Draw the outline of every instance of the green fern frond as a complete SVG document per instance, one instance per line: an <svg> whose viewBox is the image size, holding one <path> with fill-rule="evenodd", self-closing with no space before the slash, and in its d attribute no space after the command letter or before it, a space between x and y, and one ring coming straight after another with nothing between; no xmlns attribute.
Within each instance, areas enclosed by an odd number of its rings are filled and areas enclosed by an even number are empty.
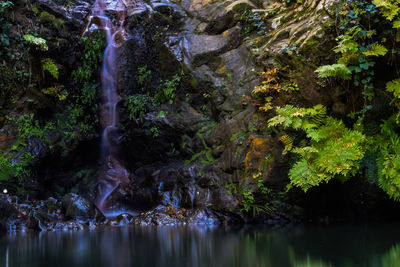
<svg viewBox="0 0 400 267"><path fill-rule="evenodd" d="M324 122L326 118L326 109L323 109L325 110L317 114L311 118L311 122L318 126L322 125Z"/></svg>
<svg viewBox="0 0 400 267"><path fill-rule="evenodd" d="M341 64L333 64L331 65L327 65L321 66L314 72L317 72L319 78L338 77L342 79L347 80L351 78L351 73L350 69L345 66L347 65Z"/></svg>
<svg viewBox="0 0 400 267"><path fill-rule="evenodd" d="M294 164L292 168L289 171L289 177L293 185L301 188L305 192L312 187L319 185L321 182L325 181L325 182L329 181L332 177L328 176L323 173L319 173L313 168L314 166L310 164L304 159L302 159Z"/></svg>
<svg viewBox="0 0 400 267"><path fill-rule="evenodd" d="M376 6L381 8L380 11L381 13L387 20L392 21L395 16L397 15L400 10L399 4L397 0L373 0L372 3Z"/></svg>
<svg viewBox="0 0 400 267"><path fill-rule="evenodd" d="M382 123L381 128L381 135L376 137L378 149L377 165L378 169L378 184L380 188L384 191L391 197L396 200L400 200L400 137L397 133L398 129L397 124L395 120L395 116L393 116Z"/></svg>
<svg viewBox="0 0 400 267"><path fill-rule="evenodd" d="M309 144L303 147L292 148L292 152L300 155L300 160L294 164L289 172L289 176L293 185L301 187L305 191L311 187L322 182L326 182L335 177L346 177L355 174L359 168L359 161L363 158L365 150L364 144L367 138L359 131L347 128L342 121L331 117L327 117L324 124L314 128L306 130L307 137L310 138Z"/></svg>
<svg viewBox="0 0 400 267"><path fill-rule="evenodd" d="M368 51L362 53L365 55L368 56L384 56L388 51L385 46L384 46L381 44L373 44Z"/></svg>
<svg viewBox="0 0 400 267"><path fill-rule="evenodd" d="M280 137L279 140L283 143L285 147L282 153L284 155L292 149L294 140L291 136L287 135L284 135Z"/></svg>
<svg viewBox="0 0 400 267"><path fill-rule="evenodd" d="M313 157L313 154L319 152L319 150L312 146L306 146L302 147L297 147L292 149L292 152L301 156L305 158L309 158Z"/></svg>
<svg viewBox="0 0 400 267"><path fill-rule="evenodd" d="M400 98L400 79L396 79L392 81L391 81L386 84L386 89L388 92L392 92L395 98Z"/></svg>
<svg viewBox="0 0 400 267"><path fill-rule="evenodd" d="M290 127L297 130L300 129L304 130L311 129L317 127L322 120L326 115L326 107L320 104L310 108L298 108L291 105L287 105L284 107L277 107L276 112L279 114L268 121L268 126L283 126L285 129Z"/></svg>
<svg viewBox="0 0 400 267"><path fill-rule="evenodd" d="M309 129L306 131L307 135L307 137L314 141L319 142L321 138L320 133L318 130L313 128L314 129Z"/></svg>
<svg viewBox="0 0 400 267"><path fill-rule="evenodd" d="M397 20L393 22L393 28L397 29L400 28L400 20Z"/></svg>

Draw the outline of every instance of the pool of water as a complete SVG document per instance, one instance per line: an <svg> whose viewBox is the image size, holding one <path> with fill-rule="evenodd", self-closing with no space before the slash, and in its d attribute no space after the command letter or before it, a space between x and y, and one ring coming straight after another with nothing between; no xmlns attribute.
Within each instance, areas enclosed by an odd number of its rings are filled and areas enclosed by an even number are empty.
<svg viewBox="0 0 400 267"><path fill-rule="evenodd" d="M76 266L95 267L159 266L176 267L216 266L220 267L241 266L344 266L400 266L400 224L368 225L303 226L272 230L256 227L232 228L227 229L198 227L124 227L106 228L89 231L28 233L8 234L0 239L0 267L37 267L72 267Z"/></svg>

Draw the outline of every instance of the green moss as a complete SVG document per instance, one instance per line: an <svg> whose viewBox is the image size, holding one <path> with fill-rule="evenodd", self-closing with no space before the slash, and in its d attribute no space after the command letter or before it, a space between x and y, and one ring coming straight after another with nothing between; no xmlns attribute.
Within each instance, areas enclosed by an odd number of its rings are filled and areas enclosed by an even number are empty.
<svg viewBox="0 0 400 267"><path fill-rule="evenodd" d="M39 18L39 22L43 24L51 24L57 27L58 28L62 27L64 22L62 19L58 18L57 18L53 15L45 11L44 11L40 13Z"/></svg>

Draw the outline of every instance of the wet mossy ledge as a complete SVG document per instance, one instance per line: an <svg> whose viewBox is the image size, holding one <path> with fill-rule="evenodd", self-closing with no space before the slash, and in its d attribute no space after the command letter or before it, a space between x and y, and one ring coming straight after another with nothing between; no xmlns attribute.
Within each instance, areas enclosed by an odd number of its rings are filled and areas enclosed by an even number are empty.
<svg viewBox="0 0 400 267"><path fill-rule="evenodd" d="M121 123L111 136L121 149L118 159L131 172L129 185L120 185L110 196L111 200L129 207L132 212L113 219L105 219L92 203L101 165L99 107L101 103L100 77L105 38L102 32L95 30L82 34L93 1L73 0L66 3L57 0L1 1L0 5L1 45L0 82L0 189L8 192L0 195L0 231L84 229L104 225L140 224L145 225L260 223L276 226L307 221L326 222L357 220L397 220L399 207L399 101L398 52L399 4L394 1L345 1L323 0L285 1L205 1L201 0L126 2L128 40L118 50L118 90L121 97L118 108ZM111 5L106 8L109 16L117 14Z"/></svg>

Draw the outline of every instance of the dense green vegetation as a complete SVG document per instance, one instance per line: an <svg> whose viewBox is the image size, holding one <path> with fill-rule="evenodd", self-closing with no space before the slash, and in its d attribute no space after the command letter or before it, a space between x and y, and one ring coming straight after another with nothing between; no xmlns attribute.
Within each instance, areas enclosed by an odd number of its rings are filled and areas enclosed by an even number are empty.
<svg viewBox="0 0 400 267"><path fill-rule="evenodd" d="M96 98L97 70L102 60L104 48L104 37L102 33L96 32L89 37L83 37L78 45L82 47L83 53L80 60L81 65L72 70L67 69L59 63L60 59L54 56L54 52L58 49L59 43L66 40L47 34L40 36L38 32L43 23L57 22L56 26L62 28L63 21L47 13L39 13L33 5L31 12L33 16L32 23L23 25L20 32L16 35L13 25L20 16L18 12L14 13L14 4L9 1L0 1L1 40L0 53L4 61L0 65L0 115L1 119L0 124L3 128L1 139L6 144L1 147L0 163L1 167L0 180L16 180L19 190L23 190L25 179L35 174L35 167L40 155L32 152L34 148L30 143L39 142L45 150L49 149L51 153L66 153L67 149L85 139L92 138L98 134L97 102Z"/></svg>
<svg viewBox="0 0 400 267"><path fill-rule="evenodd" d="M315 71L321 80L326 79L325 86L335 84L339 85L350 100L354 110L345 118L336 118L327 115L327 107L320 105L307 108L290 105L275 108L277 115L269 120L268 127L277 127L282 135L281 140L285 146L284 153L290 152L292 165L289 171L290 184L301 188L305 191L333 178L345 180L356 175L364 175L370 182L378 184L388 195L396 200L400 198L399 187L399 138L397 133L399 112L397 108L399 86L397 69L385 77L387 84L385 93L381 87L382 77L375 77L377 64L389 64L396 61L398 53L399 4L395 1L341 1L338 7L336 30L338 34L336 39L337 43L333 50L337 59L333 64L320 66ZM254 96L264 96L264 102L259 111L267 112L273 108L271 91L279 91L282 87L277 81L276 69L264 72L264 82L253 91ZM377 95L384 95L391 107L377 117L376 110L380 104ZM354 94L361 93L363 101L361 106L354 102ZM392 98L388 93L393 93Z"/></svg>

